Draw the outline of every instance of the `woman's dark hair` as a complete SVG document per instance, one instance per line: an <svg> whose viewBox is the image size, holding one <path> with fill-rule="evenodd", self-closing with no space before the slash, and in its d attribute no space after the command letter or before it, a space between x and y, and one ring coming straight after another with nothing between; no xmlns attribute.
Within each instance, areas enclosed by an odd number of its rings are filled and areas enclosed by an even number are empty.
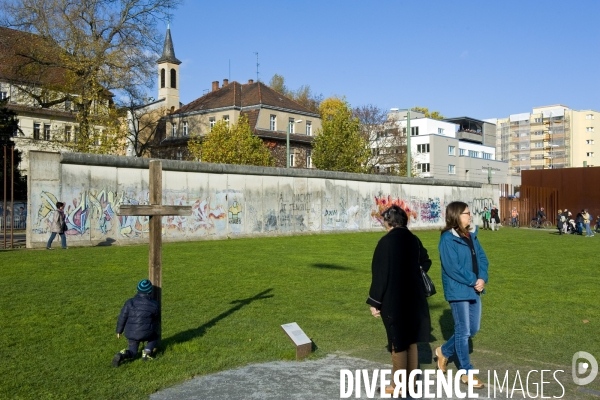
<svg viewBox="0 0 600 400"><path fill-rule="evenodd" d="M57 202L56 204L56 208L59 209L64 206L64 203L62 202Z"/></svg>
<svg viewBox="0 0 600 400"><path fill-rule="evenodd" d="M408 217L406 213L403 209L396 205L393 205L384 211L381 215L385 223L394 228L399 227L407 227Z"/></svg>
<svg viewBox="0 0 600 400"><path fill-rule="evenodd" d="M460 201L456 201L448 204L446 208L446 215L445 219L446 225L442 230L442 234L443 233L449 230L454 229L462 236L467 236L468 230L460 226L460 219L461 215L468 206L469 205L465 203Z"/></svg>

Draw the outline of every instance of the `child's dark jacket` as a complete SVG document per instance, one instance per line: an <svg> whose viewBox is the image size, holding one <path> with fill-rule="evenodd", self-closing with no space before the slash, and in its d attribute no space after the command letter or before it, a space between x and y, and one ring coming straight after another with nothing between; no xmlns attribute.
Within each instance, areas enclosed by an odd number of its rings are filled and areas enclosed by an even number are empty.
<svg viewBox="0 0 600 400"><path fill-rule="evenodd" d="M116 329L116 333L121 334L124 330L126 339L143 341L152 338L156 333L158 327L159 307L157 302L153 299L151 294L137 293L134 297L127 300L124 305L119 315Z"/></svg>

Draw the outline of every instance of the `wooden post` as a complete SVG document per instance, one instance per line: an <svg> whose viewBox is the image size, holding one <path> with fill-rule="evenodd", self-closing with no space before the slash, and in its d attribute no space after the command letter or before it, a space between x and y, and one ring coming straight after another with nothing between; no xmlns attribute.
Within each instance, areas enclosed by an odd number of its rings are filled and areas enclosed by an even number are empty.
<svg viewBox="0 0 600 400"><path fill-rule="evenodd" d="M162 227L162 215L151 215L149 218L149 277L154 287L154 298L160 307L162 307ZM162 202L162 165L160 161L156 160L151 160L149 164L149 201L150 205L160 205ZM159 316L159 325L158 329L159 339L161 338L161 316Z"/></svg>

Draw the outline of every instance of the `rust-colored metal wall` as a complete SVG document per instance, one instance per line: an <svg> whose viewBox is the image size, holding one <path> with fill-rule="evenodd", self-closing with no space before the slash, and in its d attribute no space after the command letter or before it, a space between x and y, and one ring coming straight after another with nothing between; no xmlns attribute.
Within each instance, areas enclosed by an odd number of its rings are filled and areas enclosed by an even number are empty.
<svg viewBox="0 0 600 400"><path fill-rule="evenodd" d="M537 170L527 170L521 172L522 187L556 188L558 192L558 208L563 209L567 208L574 215L581 210L587 208L594 217L594 224L600 212L600 167L589 167L587 168L572 168ZM525 194L521 191L520 198L525 199Z"/></svg>
<svg viewBox="0 0 600 400"><path fill-rule="evenodd" d="M515 207L519 214L519 226L529 227L531 220L537 216L538 210L543 206L548 220L554 225L556 225L556 219L559 201L558 192L555 188L530 187L521 185L520 198L510 199L503 197L500 198L500 216L504 224L508 226L510 223L512 207Z"/></svg>

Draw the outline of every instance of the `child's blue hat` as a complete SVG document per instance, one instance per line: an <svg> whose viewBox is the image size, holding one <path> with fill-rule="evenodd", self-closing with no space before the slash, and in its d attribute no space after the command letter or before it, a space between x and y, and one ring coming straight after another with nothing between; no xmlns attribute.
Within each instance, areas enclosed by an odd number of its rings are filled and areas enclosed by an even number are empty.
<svg viewBox="0 0 600 400"><path fill-rule="evenodd" d="M152 293L153 289L153 287L151 281L147 279L143 279L138 283L137 288L138 292L143 293L148 293L146 294Z"/></svg>

